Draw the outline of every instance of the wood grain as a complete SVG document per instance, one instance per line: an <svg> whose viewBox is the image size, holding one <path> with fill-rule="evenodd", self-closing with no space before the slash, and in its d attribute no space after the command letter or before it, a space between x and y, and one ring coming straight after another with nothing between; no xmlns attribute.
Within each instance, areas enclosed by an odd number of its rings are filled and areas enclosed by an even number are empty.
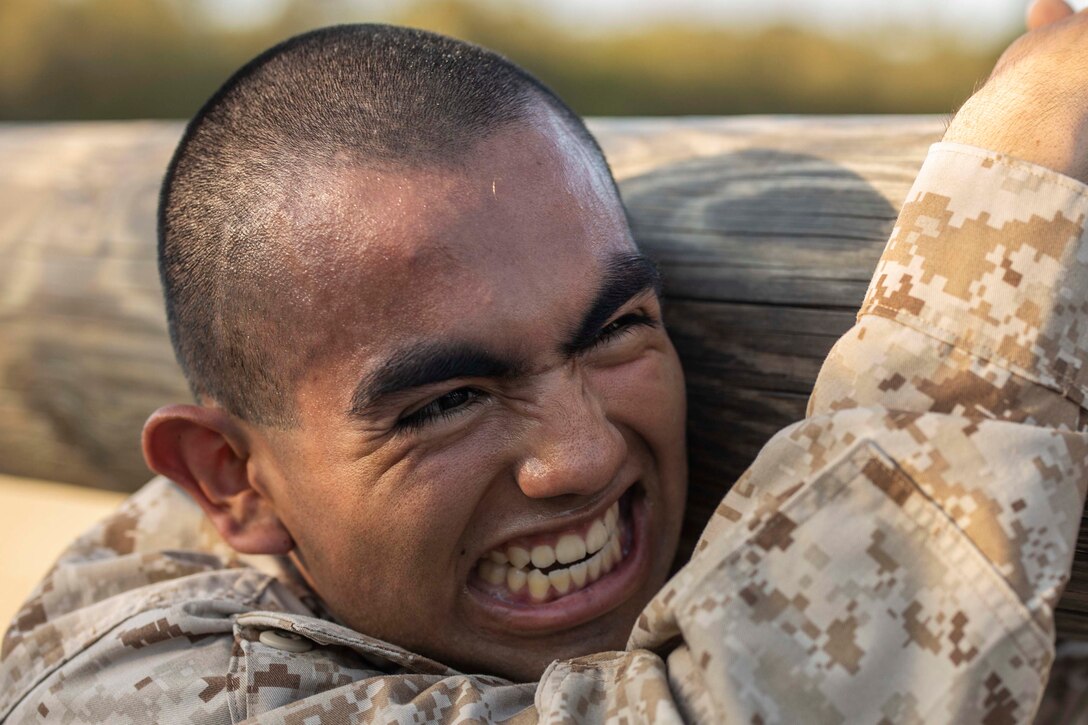
<svg viewBox="0 0 1088 725"><path fill-rule="evenodd" d="M638 241L659 263L666 281L666 319L687 373L689 405L689 441L692 483L684 546L690 547L727 487L742 473L771 434L804 416L807 398L823 360L836 339L850 327L897 214L929 146L943 130L937 119L912 117L869 119L762 118L611 121L596 127L620 183Z"/></svg>
<svg viewBox="0 0 1088 725"><path fill-rule="evenodd" d="M179 123L8 125L0 131L0 302L0 469L7 474L75 483L116 490L132 490L149 477L138 450L139 430L148 413L166 401L187 399L187 388L178 371L167 339L155 261L154 212L160 178L181 130Z"/></svg>
<svg viewBox="0 0 1088 725"><path fill-rule="evenodd" d="M772 118L748 117L733 119L611 119L592 122L621 186L639 243L660 263L666 282L666 318L688 374L692 494L685 540L688 547L720 498L773 433L801 417L821 362L835 340L848 329L898 211L929 146L944 130L940 119L928 117ZM168 344L154 259L154 209L159 181L182 126L176 123L0 125L0 451L0 473L131 491L149 477L137 448L141 423L156 406L189 398ZM1088 551L1082 546L1058 617L1062 634L1088 634Z"/></svg>

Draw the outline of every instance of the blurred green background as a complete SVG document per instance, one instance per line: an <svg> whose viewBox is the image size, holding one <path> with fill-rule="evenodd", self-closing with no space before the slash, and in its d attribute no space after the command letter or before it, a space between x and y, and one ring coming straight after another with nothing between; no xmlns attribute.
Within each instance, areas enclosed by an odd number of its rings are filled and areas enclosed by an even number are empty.
<svg viewBox="0 0 1088 725"><path fill-rule="evenodd" d="M417 2L339 0L0 0L0 120L155 118L188 118L234 69L261 50L290 35L328 23L368 21L396 22L436 30L499 50L539 76L585 115L650 115L780 113L944 113L966 98L1017 31L1021 2L996 0L987 5L972 4L989 20L982 33L967 14L952 19L936 16L941 4L918 0L912 15L876 15L857 23L863 5L845 0L783 4L777 13L755 12L752 2L673 2L674 12L633 12L634 3L603 2L582 13L572 2L497 2L493 0L421 0Z"/></svg>

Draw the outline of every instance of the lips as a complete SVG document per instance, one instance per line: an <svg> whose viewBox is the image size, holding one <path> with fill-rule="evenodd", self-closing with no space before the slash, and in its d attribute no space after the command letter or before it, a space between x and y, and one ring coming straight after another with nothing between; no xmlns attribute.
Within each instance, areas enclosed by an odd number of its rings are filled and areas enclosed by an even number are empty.
<svg viewBox="0 0 1088 725"><path fill-rule="evenodd" d="M638 608L629 613L632 617L640 608L656 559L650 543L653 517L646 504L645 490L637 483L630 486L616 502L594 517L547 532L510 539L481 556L469 575L466 589L472 605L468 611L479 627L530 638L570 632L624 606L634 600ZM541 569L533 564L532 553L539 546L550 546L555 553L562 537L577 533L588 546L589 533L599 519L608 533L609 508L617 510L616 521L620 551L617 558L611 536L606 539L606 545L574 562L560 563L557 551L555 562ZM567 593L560 593L563 583L563 573L557 574L559 588L552 583L551 572L574 568L585 563L585 584L579 587L572 572ZM512 568L525 572L525 585L515 593L509 585ZM529 553L529 560L520 568L510 558L510 547L522 548ZM535 600L529 588L529 577L534 569L547 581L547 589L539 582ZM590 559L599 555L601 569L598 579L590 581ZM498 578L499 569L483 564L484 560L506 567L506 582ZM603 572L604 559L612 547L612 569ZM498 584L493 584L483 578L481 567ZM545 552L541 552L540 564L548 560ZM501 564L499 554L506 557L506 562ZM516 586L519 575L513 574Z"/></svg>
<svg viewBox="0 0 1088 725"><path fill-rule="evenodd" d="M523 604L541 604L563 598L590 586L609 573L621 563L629 551L632 535L628 505L621 506L621 501L616 501L601 515L576 527L527 539L514 539L492 550L477 563L475 578L477 587L503 602Z"/></svg>

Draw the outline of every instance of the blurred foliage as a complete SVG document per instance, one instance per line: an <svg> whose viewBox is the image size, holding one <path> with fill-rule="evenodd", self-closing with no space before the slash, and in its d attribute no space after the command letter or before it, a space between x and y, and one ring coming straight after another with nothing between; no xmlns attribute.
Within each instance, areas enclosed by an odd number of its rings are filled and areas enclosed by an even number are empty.
<svg viewBox="0 0 1088 725"><path fill-rule="evenodd" d="M675 23L608 33L588 33L561 26L543 15L480 0L440 0L402 4L399 10L381 12L360 0L283 0L263 23L244 25L217 21L208 0L0 0L0 120L189 117L233 70L265 48L297 32L333 22L392 21L435 30L495 48L536 74L585 115L653 115L768 113L946 113L963 100L993 64L1001 48L983 50L961 46L951 37L921 36L889 28L864 38L833 38L797 27L735 29Z"/></svg>

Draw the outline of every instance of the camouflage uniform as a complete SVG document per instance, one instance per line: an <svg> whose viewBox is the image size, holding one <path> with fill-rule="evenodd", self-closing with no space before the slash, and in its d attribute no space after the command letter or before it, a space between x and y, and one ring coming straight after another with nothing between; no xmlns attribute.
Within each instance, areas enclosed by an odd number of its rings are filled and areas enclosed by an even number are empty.
<svg viewBox="0 0 1088 725"><path fill-rule="evenodd" d="M1070 568L1088 477L1085 399L1088 388L1088 196L1083 185L1047 170L969 147L940 143L932 151L902 211L853 329L837 344L822 370L806 419L778 433L721 504L691 560L643 611L625 650L552 663L537 684L462 673L331 622L285 561L235 555L215 536L194 505L168 481L155 480L70 548L20 612L4 640L0 713L12 722L263 722L274 723L511 721L1004 723L1031 720L1040 703L1054 656L1052 612Z"/></svg>

